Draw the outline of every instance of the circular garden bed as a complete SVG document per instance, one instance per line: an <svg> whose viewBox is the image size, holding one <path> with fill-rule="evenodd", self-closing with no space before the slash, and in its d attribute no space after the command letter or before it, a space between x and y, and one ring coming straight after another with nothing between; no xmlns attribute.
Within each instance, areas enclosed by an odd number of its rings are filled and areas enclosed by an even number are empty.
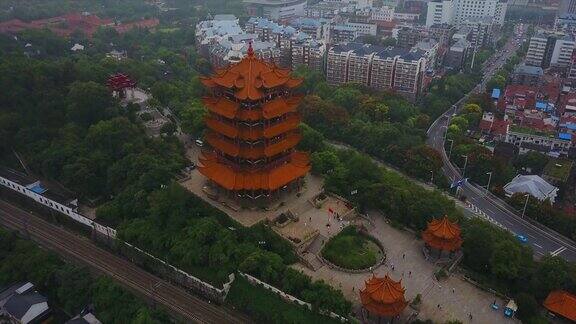
<svg viewBox="0 0 576 324"><path fill-rule="evenodd" d="M342 269L355 270L365 270L381 263L384 258L384 252L374 238L363 233L353 226L348 226L335 236L330 239L322 248L321 255L325 260Z"/></svg>

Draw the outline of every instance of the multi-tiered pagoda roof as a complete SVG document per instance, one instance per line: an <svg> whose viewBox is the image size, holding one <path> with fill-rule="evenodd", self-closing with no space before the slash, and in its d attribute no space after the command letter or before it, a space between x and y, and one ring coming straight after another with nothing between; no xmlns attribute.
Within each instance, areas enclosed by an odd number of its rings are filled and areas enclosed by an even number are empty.
<svg viewBox="0 0 576 324"><path fill-rule="evenodd" d="M428 223L427 229L421 234L426 244L435 249L447 251L455 251L460 249L462 244L461 231L459 226L448 219L445 215L442 219L434 219Z"/></svg>
<svg viewBox="0 0 576 324"><path fill-rule="evenodd" d="M265 62L257 58L250 47L247 56L238 63L225 69L217 70L214 76L200 79L202 83L211 90L211 95L202 99L209 112L206 119L207 133L205 138L213 150L204 153L200 159L201 164L200 172L212 181L227 190L252 197L278 190L288 186L303 178L310 169L308 155L294 149L302 137L297 129L301 119L296 109L302 97L292 92L303 80L290 77L290 71Z"/></svg>
<svg viewBox="0 0 576 324"><path fill-rule="evenodd" d="M377 316L384 317L393 317L399 315L405 308L408 304L405 298L405 290L402 285L401 281L394 281L386 274L382 279L373 275L373 277L365 281L365 288L360 291L360 297L363 307L371 313Z"/></svg>

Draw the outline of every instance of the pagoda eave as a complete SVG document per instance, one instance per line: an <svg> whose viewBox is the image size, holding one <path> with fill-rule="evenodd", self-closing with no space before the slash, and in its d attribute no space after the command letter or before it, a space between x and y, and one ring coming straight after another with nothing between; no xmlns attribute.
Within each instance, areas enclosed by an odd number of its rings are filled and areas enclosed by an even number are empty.
<svg viewBox="0 0 576 324"><path fill-rule="evenodd" d="M212 155L205 155L202 159L199 169L202 174L222 187L228 190L239 191L245 190L254 191L260 190L267 191L277 190L285 186L306 175L311 168L308 157L304 153L296 152L291 155L287 163L264 170L256 170L252 171L244 170L236 170L231 166L219 161Z"/></svg>

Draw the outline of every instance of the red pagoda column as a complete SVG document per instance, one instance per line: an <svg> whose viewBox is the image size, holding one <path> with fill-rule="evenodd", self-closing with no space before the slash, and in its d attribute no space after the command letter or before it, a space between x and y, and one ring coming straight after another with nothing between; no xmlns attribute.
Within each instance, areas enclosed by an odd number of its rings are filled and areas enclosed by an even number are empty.
<svg viewBox="0 0 576 324"><path fill-rule="evenodd" d="M310 168L308 154L294 150L301 138L298 128L301 119L296 109L302 97L294 95L293 91L303 80L290 77L290 70L281 69L256 57L250 44L247 56L238 63L222 70L217 70L215 75L200 79L204 85L211 90L211 95L202 99L209 112L206 119L207 133L205 139L212 149L201 156L199 169L202 174L219 186L239 197L248 197L253 199L269 197L273 193L286 188L306 175Z"/></svg>

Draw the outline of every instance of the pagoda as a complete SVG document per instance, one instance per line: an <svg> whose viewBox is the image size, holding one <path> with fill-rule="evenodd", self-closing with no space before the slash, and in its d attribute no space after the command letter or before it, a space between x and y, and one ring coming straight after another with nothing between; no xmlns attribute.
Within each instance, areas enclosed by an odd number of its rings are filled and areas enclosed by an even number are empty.
<svg viewBox="0 0 576 324"><path fill-rule="evenodd" d="M393 280L387 275L382 278L378 278L373 274L372 278L365 281L365 288L360 291L360 297L363 308L369 313L378 317L393 318L397 316L405 309L408 304L404 296L405 290L400 281L397 282Z"/></svg>
<svg viewBox="0 0 576 324"><path fill-rule="evenodd" d="M434 219L428 223L427 228L422 234L422 237L425 242L427 248L438 250L441 256L442 251L454 252L460 249L462 244L461 231L459 226L449 220L447 216L445 216L441 219Z"/></svg>
<svg viewBox="0 0 576 324"><path fill-rule="evenodd" d="M204 138L211 148L203 152L200 158L200 172L232 197L249 199L268 198L282 191L300 187L304 177L311 170L308 154L294 150L301 138L298 128L301 119L296 109L302 97L294 94L294 90L302 83L302 79L291 78L289 70L280 68L256 57L250 43L247 54L241 61L224 69L216 70L215 75L200 80L209 89L210 95L202 99L209 112L205 121L208 130Z"/></svg>
<svg viewBox="0 0 576 324"><path fill-rule="evenodd" d="M117 93L120 98L126 98L126 93L128 89L134 89L137 83L125 74L121 73L116 74L112 75L107 79L106 84L109 89L114 93Z"/></svg>

